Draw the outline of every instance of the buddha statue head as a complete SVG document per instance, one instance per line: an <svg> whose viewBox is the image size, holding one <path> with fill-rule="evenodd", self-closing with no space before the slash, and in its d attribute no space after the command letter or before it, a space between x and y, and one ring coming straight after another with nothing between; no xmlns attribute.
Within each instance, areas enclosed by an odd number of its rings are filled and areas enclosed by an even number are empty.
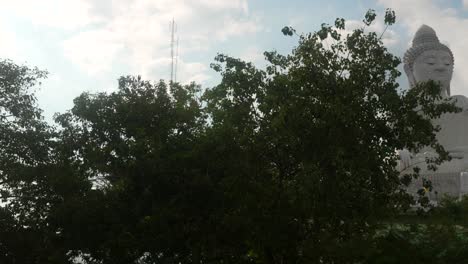
<svg viewBox="0 0 468 264"><path fill-rule="evenodd" d="M414 86L419 82L423 82L431 80L438 82L441 86L441 94L444 98L450 96L450 83L453 71L454 59L452 52L446 45L440 43L435 31L430 27L426 25L422 25L415 34L412 45L406 52L403 59L405 72L408 77L410 88Z"/></svg>

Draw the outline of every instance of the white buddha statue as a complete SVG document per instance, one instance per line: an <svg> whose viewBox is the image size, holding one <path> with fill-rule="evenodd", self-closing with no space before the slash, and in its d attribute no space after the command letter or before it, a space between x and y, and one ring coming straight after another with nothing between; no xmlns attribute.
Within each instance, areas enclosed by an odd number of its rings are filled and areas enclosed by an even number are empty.
<svg viewBox="0 0 468 264"><path fill-rule="evenodd" d="M437 134L437 138L439 142L451 155L452 161L443 163L439 167L438 172L459 172L468 171L468 99L461 95L451 96L450 87L454 64L454 57L450 49L445 45L440 43L435 31L427 25L423 25L417 30L411 46L404 55L404 69L407 75L411 89L416 83L431 80L438 82L441 86L441 96L445 98L449 98L454 101L456 106L462 108L462 112L458 113L451 113L443 114L440 118L432 120L434 125L440 125L441 129ZM424 149L421 153L413 154L411 158L407 152L402 151L401 156L401 163L405 168L417 165L422 169L422 173L426 172L424 158L430 156L435 155L435 153L429 149Z"/></svg>
<svg viewBox="0 0 468 264"><path fill-rule="evenodd" d="M404 69L407 75L411 88L418 82L433 80L441 83L441 89L442 97L450 97L450 83L453 71L454 59L452 52L448 47L440 43L435 31L430 27L426 25L422 25L417 31L413 40L412 45L406 52L403 59L404 63Z"/></svg>

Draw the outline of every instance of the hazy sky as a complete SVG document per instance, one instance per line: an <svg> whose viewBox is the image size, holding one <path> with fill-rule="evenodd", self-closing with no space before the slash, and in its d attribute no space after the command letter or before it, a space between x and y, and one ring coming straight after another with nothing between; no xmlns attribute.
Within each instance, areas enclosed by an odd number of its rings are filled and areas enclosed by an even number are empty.
<svg viewBox="0 0 468 264"><path fill-rule="evenodd" d="M72 107L74 98L84 91L96 92L116 90L118 77L124 75L140 75L149 80L170 79L170 22L173 17L178 25L179 53L178 80L184 83L194 81L207 88L219 82L219 75L208 67L217 53L224 53L263 65L263 51L277 50L282 53L288 53L297 42L297 38L284 37L281 32L282 26L291 25L299 32L310 32L318 29L321 23L333 23L336 17L346 18L348 29L359 25L367 9L373 8L381 15L387 6L396 10L397 22L384 36L384 42L394 54L401 56L408 46L414 33L420 25L427 24L435 29L441 41L451 48L455 56L455 69L451 87L452 94L468 94L468 0L291 0L287 1L271 0L29 0L0 0L0 57L9 58L18 63L37 67L49 71L49 76L37 93L40 105L48 121L55 112L64 112ZM379 32L383 31L382 15L371 29ZM406 87L406 76L400 82Z"/></svg>

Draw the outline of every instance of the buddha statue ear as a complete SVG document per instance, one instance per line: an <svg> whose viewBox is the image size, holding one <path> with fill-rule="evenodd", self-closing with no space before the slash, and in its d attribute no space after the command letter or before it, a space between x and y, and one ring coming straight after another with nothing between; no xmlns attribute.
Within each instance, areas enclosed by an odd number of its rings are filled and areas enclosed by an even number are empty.
<svg viewBox="0 0 468 264"><path fill-rule="evenodd" d="M415 86L416 85L416 81L412 71L410 68L411 67L407 64L404 64L404 70L408 78L409 83L410 87L408 88L411 88Z"/></svg>

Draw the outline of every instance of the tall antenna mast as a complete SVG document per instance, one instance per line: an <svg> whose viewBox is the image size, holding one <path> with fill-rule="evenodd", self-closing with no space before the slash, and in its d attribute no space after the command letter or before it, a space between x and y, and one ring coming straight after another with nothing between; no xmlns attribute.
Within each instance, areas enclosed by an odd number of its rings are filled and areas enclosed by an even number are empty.
<svg viewBox="0 0 468 264"><path fill-rule="evenodd" d="M175 67L174 82L177 82L177 73L178 65L179 49L179 37L177 37L177 42L176 55L175 59L176 57Z"/></svg>
<svg viewBox="0 0 468 264"><path fill-rule="evenodd" d="M170 72L171 74L170 79L171 77L171 82L174 82L173 75L174 77L174 40L175 24L174 17L171 23L171 58L171 68Z"/></svg>

